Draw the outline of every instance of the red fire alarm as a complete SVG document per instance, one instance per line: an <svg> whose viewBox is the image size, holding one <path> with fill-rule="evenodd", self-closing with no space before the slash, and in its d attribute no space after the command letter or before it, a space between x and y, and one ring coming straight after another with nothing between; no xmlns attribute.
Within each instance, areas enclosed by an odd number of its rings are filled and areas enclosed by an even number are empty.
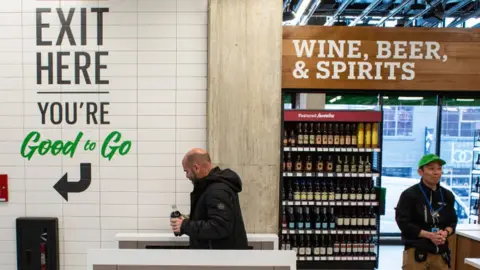
<svg viewBox="0 0 480 270"><path fill-rule="evenodd" d="M0 202L8 202L8 175L0 175Z"/></svg>

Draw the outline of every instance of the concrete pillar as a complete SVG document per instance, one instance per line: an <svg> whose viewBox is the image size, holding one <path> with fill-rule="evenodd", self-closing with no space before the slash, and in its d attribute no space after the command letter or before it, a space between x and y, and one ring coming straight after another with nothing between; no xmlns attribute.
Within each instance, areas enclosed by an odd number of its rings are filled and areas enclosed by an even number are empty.
<svg viewBox="0 0 480 270"><path fill-rule="evenodd" d="M244 218L249 233L276 233L278 228L280 155L281 70L282 32L282 2L277 0L209 0L208 110L208 149L212 156L213 162L223 168L231 168L241 176L244 185L240 196Z"/></svg>

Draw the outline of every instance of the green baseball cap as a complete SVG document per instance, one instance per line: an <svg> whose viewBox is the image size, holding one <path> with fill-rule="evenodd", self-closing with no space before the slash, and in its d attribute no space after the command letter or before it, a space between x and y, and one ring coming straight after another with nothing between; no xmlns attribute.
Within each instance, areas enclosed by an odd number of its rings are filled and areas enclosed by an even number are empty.
<svg viewBox="0 0 480 270"><path fill-rule="evenodd" d="M427 154L422 157L419 162L418 165L419 168L432 162L439 162L442 166L446 164L446 162L438 156L434 154Z"/></svg>

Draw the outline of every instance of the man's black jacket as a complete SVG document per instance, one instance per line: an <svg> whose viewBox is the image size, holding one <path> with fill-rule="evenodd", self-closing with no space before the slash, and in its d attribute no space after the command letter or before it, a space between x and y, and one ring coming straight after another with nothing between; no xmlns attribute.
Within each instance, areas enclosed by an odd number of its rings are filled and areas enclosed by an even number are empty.
<svg viewBox="0 0 480 270"><path fill-rule="evenodd" d="M427 201L418 184L415 184L402 192L396 209L396 222L401 231L402 238L406 249L413 247L421 248L430 252L437 250L435 246L430 240L418 237L420 230L431 231L433 221ZM455 199L452 192L442 187L438 184L435 191L426 186L421 180L420 184L429 200L432 199L431 204L434 211L440 208L442 203L440 189L444 199L444 207L439 213L439 220L437 228L443 230L447 227L451 227L455 232L457 221L457 216L454 207ZM446 248L448 242L441 246L439 248Z"/></svg>
<svg viewBox="0 0 480 270"><path fill-rule="evenodd" d="M190 217L184 220L181 227L181 233L189 236L190 242L190 248L195 249L248 249L248 241L240 206L238 194L242 189L242 183L239 176L236 173L229 169L222 170L215 166L205 178L194 181L194 189L191 195L191 204Z"/></svg>

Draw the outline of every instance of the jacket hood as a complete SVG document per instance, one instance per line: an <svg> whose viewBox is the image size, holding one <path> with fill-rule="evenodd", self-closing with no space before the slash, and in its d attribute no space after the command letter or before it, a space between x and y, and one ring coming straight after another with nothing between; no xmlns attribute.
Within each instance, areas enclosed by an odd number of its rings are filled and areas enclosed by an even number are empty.
<svg viewBox="0 0 480 270"><path fill-rule="evenodd" d="M233 171L229 169L226 169L222 170L218 167L216 167L211 170L209 174L206 178L205 180L210 183L215 182L222 182L230 186L235 193L240 193L242 190L242 182L238 174Z"/></svg>

